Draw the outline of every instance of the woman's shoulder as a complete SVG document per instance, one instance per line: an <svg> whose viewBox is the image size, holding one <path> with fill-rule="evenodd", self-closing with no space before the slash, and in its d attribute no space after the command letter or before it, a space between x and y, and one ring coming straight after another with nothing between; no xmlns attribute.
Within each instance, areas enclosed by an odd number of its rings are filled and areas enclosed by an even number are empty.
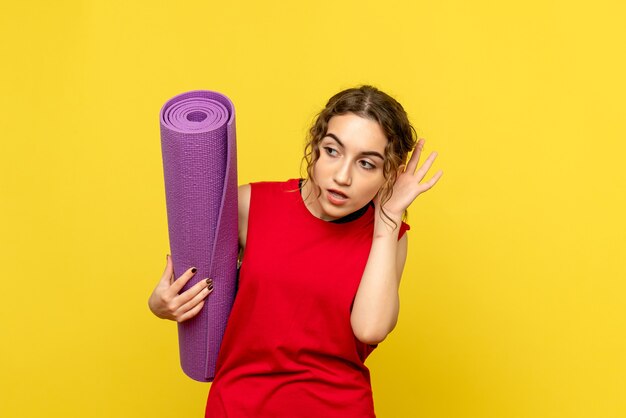
<svg viewBox="0 0 626 418"><path fill-rule="evenodd" d="M299 179L291 179L284 181L265 181L253 182L246 185L241 185L239 193L249 202L251 200L255 201L262 200L262 201L274 199L281 199L281 196L286 197L292 192L299 191Z"/></svg>
<svg viewBox="0 0 626 418"><path fill-rule="evenodd" d="M246 209L246 213L249 206L249 205L251 193L251 184L243 184L238 187L238 201L240 214L242 209Z"/></svg>
<svg viewBox="0 0 626 418"><path fill-rule="evenodd" d="M261 181L249 183L250 184L239 186L241 187L249 186L253 190L258 190L262 189L267 190L289 190L294 188L298 188L299 179L289 179L284 181Z"/></svg>
<svg viewBox="0 0 626 418"><path fill-rule="evenodd" d="M252 199L256 200L260 199L264 200L278 193L282 193L286 191L294 191L298 190L299 184L298 186L299 179L291 179L284 181L266 181L254 182L240 185L238 188L238 203L240 216L245 216L249 213L250 203Z"/></svg>

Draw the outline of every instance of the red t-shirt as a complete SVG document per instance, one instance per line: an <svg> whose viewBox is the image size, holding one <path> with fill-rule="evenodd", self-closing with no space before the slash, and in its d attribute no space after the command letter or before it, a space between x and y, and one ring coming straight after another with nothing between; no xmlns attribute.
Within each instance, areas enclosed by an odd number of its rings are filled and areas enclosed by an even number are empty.
<svg viewBox="0 0 626 418"><path fill-rule="evenodd" d="M218 357L215 378L210 390L206 407L206 417L269 417L362 418L375 416L369 371L363 362L375 347L359 342L354 335L350 323L350 312L368 257L372 241L375 211L371 206L361 217L345 223L326 222L312 215L304 205L296 178L285 182L252 183L246 246L240 271L238 292L229 319ZM399 238L410 227L403 222L399 232Z"/></svg>

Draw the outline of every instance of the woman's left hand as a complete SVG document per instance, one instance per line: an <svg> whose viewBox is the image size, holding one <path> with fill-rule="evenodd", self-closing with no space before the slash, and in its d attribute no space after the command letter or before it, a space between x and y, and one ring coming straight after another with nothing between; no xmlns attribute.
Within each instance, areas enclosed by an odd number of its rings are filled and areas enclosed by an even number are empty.
<svg viewBox="0 0 626 418"><path fill-rule="evenodd" d="M437 156L437 152L432 152L419 169L417 168L421 152L423 148L425 140L420 137L406 167L401 167L393 189L393 193L389 201L384 204L384 209L392 218L401 219L404 212L419 195L433 187L442 175L444 171L440 170L431 177L427 182L419 183L425 176Z"/></svg>

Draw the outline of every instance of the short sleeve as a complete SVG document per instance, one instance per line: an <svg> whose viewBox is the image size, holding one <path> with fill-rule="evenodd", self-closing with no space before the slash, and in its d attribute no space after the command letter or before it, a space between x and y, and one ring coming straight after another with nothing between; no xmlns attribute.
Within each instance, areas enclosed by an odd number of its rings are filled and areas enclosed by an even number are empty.
<svg viewBox="0 0 626 418"><path fill-rule="evenodd" d="M370 354L378 347L378 344L374 344L372 345L364 343L360 341L355 337L355 341L358 354L361 361L365 362L365 361Z"/></svg>
<svg viewBox="0 0 626 418"><path fill-rule="evenodd" d="M400 228L398 236L398 240L400 240L405 233L406 231L410 230L410 226L404 222L402 222Z"/></svg>

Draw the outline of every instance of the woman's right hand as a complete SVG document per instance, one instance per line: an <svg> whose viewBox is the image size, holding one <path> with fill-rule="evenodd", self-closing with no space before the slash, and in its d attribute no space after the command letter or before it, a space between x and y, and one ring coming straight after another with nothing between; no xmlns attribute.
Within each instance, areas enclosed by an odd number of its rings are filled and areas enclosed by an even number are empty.
<svg viewBox="0 0 626 418"><path fill-rule="evenodd" d="M167 255L167 262L165 270L162 277L150 296L148 303L150 309L157 317L182 322L197 315L203 307L205 298L213 291L213 284L211 279L202 280L181 294L178 294L183 287L191 278L195 273L195 268L190 268L176 280L174 280L173 264L171 256Z"/></svg>

